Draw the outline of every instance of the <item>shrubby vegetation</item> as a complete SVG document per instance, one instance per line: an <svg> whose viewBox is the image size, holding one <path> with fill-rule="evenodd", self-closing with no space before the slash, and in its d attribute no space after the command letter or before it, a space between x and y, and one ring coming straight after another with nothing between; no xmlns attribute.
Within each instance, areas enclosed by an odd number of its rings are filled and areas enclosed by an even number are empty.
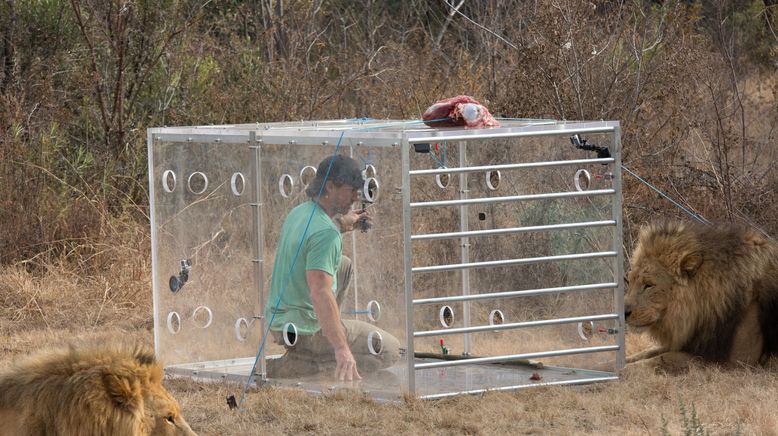
<svg viewBox="0 0 778 436"><path fill-rule="evenodd" d="M8 0L0 6L0 261L35 269L53 260L66 260L86 268L108 269L117 257L128 254L115 248L130 239L140 253L138 229L147 228L146 128L154 126L233 123L371 116L415 119L434 100L464 92L486 102L497 116L567 119L617 119L623 123L624 164L708 219L745 222L774 235L778 229L778 175L775 171L778 82L775 72L778 53L776 6L772 0L565 0L407 1L297 0L206 1L200 0ZM628 241L638 225L655 216L681 216L681 212L634 179L626 178L624 214Z"/></svg>

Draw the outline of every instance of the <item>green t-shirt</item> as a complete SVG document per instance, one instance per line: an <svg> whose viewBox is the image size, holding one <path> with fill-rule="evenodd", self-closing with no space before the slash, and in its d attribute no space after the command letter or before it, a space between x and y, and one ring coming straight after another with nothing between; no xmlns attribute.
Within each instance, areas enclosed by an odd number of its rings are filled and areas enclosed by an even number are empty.
<svg viewBox="0 0 778 436"><path fill-rule="evenodd" d="M278 307L270 329L279 332L287 322L293 323L299 334L313 334L321 329L314 310L306 278L306 270L319 270L327 273L333 277L333 295L337 288L337 272L340 265L342 250L342 242L340 232L331 219L322 208L312 201L308 201L292 209L283 224L279 239L270 286L269 296L264 313L267 320L271 319L276 303ZM278 304L279 294L282 298ZM305 232L309 219L310 224Z"/></svg>

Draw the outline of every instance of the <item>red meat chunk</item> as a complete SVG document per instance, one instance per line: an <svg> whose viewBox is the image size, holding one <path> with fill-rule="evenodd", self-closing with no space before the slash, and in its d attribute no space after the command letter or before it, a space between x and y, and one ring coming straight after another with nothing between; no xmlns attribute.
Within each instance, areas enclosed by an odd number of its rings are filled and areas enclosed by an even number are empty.
<svg viewBox="0 0 778 436"><path fill-rule="evenodd" d="M482 105L476 100L469 96L462 95L441 100L435 103L426 110L422 116L424 123L431 127L446 127L465 126L469 128L494 127L499 127L499 122L495 120L486 107Z"/></svg>

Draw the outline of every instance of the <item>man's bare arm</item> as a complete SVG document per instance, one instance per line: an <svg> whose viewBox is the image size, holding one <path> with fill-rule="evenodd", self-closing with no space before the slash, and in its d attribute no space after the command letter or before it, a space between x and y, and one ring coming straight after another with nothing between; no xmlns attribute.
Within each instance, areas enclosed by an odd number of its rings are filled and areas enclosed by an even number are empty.
<svg viewBox="0 0 778 436"><path fill-rule="evenodd" d="M332 276L323 271L315 270L306 270L306 278L311 294L311 300L320 323L323 333L333 347L337 361L336 376L340 381L349 381L361 378L357 370L356 362L349 347L345 333L342 327L339 309L332 291Z"/></svg>

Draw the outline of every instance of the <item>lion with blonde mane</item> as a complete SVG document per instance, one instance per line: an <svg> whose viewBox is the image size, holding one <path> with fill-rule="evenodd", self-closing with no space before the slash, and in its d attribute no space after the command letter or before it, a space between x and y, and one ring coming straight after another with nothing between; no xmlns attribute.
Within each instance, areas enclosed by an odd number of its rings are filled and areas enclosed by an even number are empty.
<svg viewBox="0 0 778 436"><path fill-rule="evenodd" d="M0 372L0 435L85 435L128 436L163 435L196 435L181 415L179 404L161 384L163 368L156 362L152 353L140 348L133 349L109 348L71 348L44 352Z"/></svg>
<svg viewBox="0 0 778 436"><path fill-rule="evenodd" d="M707 226L689 223L663 222L641 228L637 245L633 253L624 304L626 322L632 331L646 331L658 342L659 347L628 357L628 364L646 365L671 370L685 369L691 359L721 363L763 364L767 358L778 351L778 244L751 230L734 226Z"/></svg>

